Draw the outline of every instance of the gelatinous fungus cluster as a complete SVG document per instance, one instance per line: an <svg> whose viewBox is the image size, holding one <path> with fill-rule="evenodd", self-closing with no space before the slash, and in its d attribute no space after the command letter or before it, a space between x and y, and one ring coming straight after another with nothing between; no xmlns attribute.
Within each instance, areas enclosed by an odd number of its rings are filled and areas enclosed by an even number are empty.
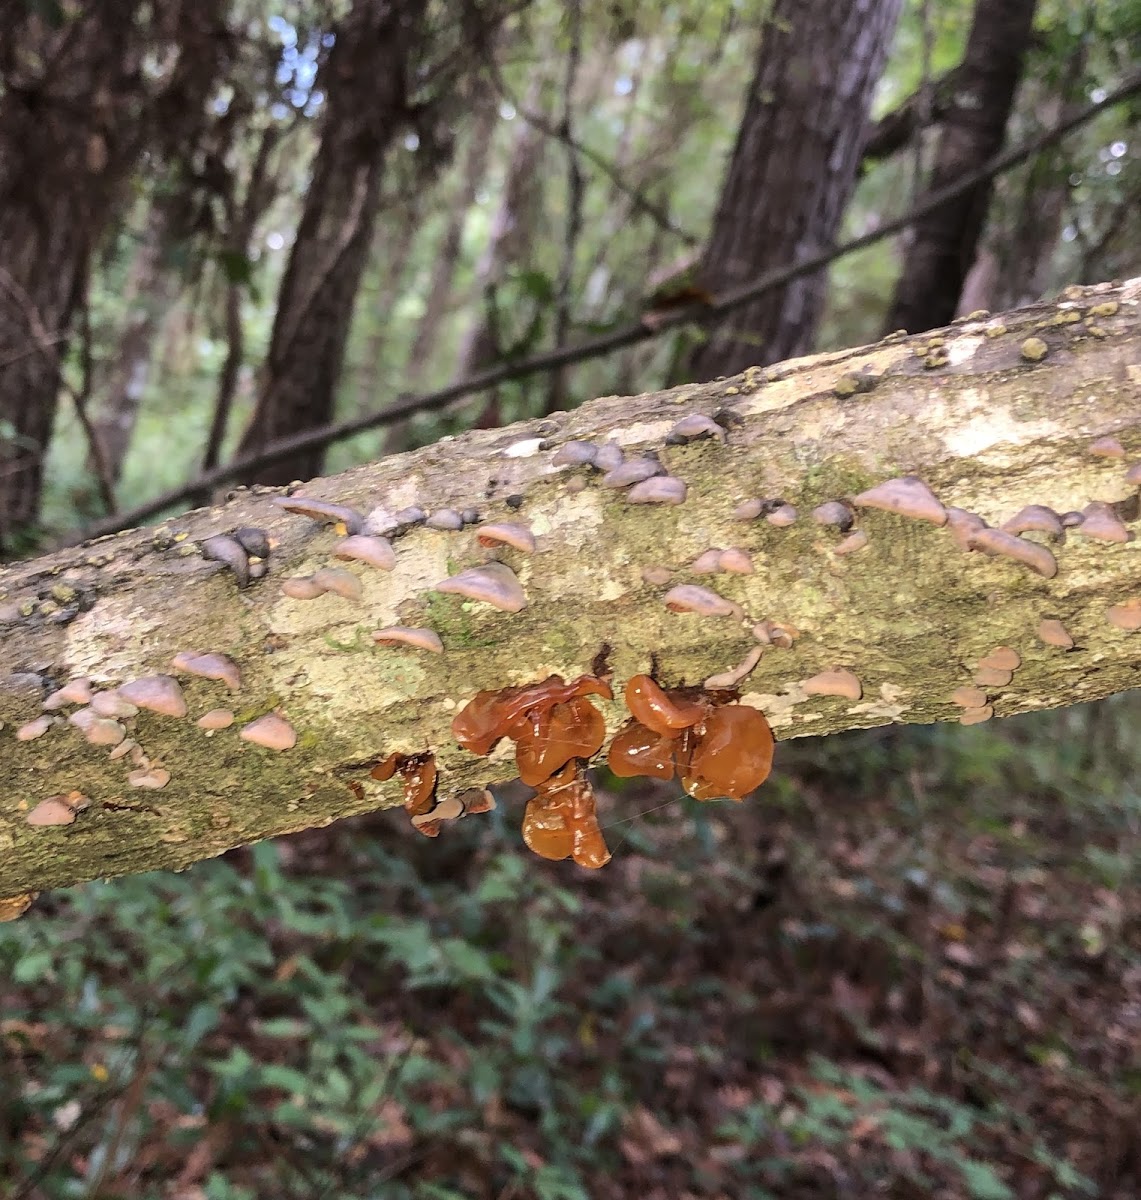
<svg viewBox="0 0 1141 1200"><path fill-rule="evenodd" d="M728 703L731 698L702 693L692 698L683 690L665 691L648 674L631 677L625 689L626 704L633 715L613 740L608 757L609 768L619 777L644 776L667 780L677 775L687 793L700 801L721 798L741 799L761 784L771 771L774 737L765 715L755 708Z"/></svg>

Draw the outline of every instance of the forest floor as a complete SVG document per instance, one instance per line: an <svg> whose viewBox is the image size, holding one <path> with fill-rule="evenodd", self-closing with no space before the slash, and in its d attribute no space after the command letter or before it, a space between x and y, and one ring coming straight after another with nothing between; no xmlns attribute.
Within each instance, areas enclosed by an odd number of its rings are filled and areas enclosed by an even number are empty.
<svg viewBox="0 0 1141 1200"><path fill-rule="evenodd" d="M61 893L0 933L0 1195L9 1200L50 1198L508 1200L919 1198L1135 1200L1141 1193L1141 793L1140 696L977 727L895 728L781 745L776 778L745 804L700 805L634 784L603 800L614 861L597 874L533 859L518 843L518 797L429 841L413 834L401 812L381 813L246 850L178 876L150 876Z"/></svg>

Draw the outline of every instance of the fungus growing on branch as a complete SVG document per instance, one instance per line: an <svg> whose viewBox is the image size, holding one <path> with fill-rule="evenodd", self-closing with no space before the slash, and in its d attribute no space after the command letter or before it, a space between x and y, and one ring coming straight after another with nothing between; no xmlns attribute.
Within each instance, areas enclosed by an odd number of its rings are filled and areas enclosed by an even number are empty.
<svg viewBox="0 0 1141 1200"><path fill-rule="evenodd" d="M288 512L307 517L321 524L332 524L341 536L359 534L363 528L364 518L358 511L349 507L316 499L293 495L274 497L273 503Z"/></svg>
<svg viewBox="0 0 1141 1200"><path fill-rule="evenodd" d="M937 525L944 525L947 521L947 511L924 481L914 476L905 476L886 481L854 497L853 502L857 507L871 507L917 519L927 520Z"/></svg>

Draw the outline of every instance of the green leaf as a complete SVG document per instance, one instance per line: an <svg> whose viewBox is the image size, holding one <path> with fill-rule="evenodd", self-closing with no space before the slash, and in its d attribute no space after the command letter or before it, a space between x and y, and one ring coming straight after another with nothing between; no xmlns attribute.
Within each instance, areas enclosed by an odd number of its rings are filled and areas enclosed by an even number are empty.
<svg viewBox="0 0 1141 1200"><path fill-rule="evenodd" d="M1002 1182L993 1169L987 1164L969 1159L964 1159L958 1164L969 1192L977 1200L1013 1200L1014 1192Z"/></svg>

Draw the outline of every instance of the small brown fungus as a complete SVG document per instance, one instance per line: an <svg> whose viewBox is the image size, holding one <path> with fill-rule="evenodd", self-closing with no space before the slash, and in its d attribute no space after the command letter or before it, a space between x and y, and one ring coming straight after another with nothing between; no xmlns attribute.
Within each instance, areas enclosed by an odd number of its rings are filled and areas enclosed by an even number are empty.
<svg viewBox="0 0 1141 1200"><path fill-rule="evenodd" d="M682 613L689 612L705 616L732 616L743 620L744 614L741 606L708 589L697 585L683 584L671 588L662 599L670 611Z"/></svg>
<svg viewBox="0 0 1141 1200"><path fill-rule="evenodd" d="M514 572L504 564L493 562L479 567L465 570L436 584L433 590L447 594L455 594L488 604L503 611L520 612L527 604L526 595Z"/></svg>
<svg viewBox="0 0 1141 1200"><path fill-rule="evenodd" d="M765 520L774 527L787 527L795 523L798 518L798 510L790 504L784 503L778 505L765 515Z"/></svg>
<svg viewBox="0 0 1141 1200"><path fill-rule="evenodd" d="M535 537L529 528L516 523L489 523L479 527L477 531L477 540L482 547L493 547L501 545L509 546L523 553L533 553L536 547Z"/></svg>
<svg viewBox="0 0 1141 1200"><path fill-rule="evenodd" d="M29 741L37 739L47 733L55 721L50 715L44 714L19 727L14 735L18 741Z"/></svg>
<svg viewBox="0 0 1141 1200"><path fill-rule="evenodd" d="M1037 633L1040 640L1049 645L1066 649L1072 649L1076 643L1062 622L1056 619L1044 619L1039 622Z"/></svg>
<svg viewBox="0 0 1141 1200"><path fill-rule="evenodd" d="M136 716L139 710L137 706L121 696L115 691L103 691L95 694L91 699L90 708L97 716L118 719L130 718Z"/></svg>
<svg viewBox="0 0 1141 1200"><path fill-rule="evenodd" d="M240 689L241 683L240 671L236 663L227 655L216 653L179 652L172 660L171 667L202 678L224 683L229 690L236 691Z"/></svg>
<svg viewBox="0 0 1141 1200"><path fill-rule="evenodd" d="M1001 528L1006 532L1017 535L1031 531L1044 533L1057 542L1065 539L1065 529L1059 516L1055 511L1045 506L1032 504L1024 507L1016 514L1002 524Z"/></svg>
<svg viewBox="0 0 1141 1200"><path fill-rule="evenodd" d="M242 527L234 530L232 535L251 556L263 560L268 559L271 551L270 541L265 530L257 527Z"/></svg>
<svg viewBox="0 0 1141 1200"><path fill-rule="evenodd" d="M1070 510L1061 514L1060 519L1063 527L1067 529L1079 526L1083 523L1085 518L1083 513Z"/></svg>
<svg viewBox="0 0 1141 1200"><path fill-rule="evenodd" d="M313 572L312 582L323 591L335 594L351 601L359 601L363 594L362 584L358 577L346 569L334 567L325 567Z"/></svg>
<svg viewBox="0 0 1141 1200"><path fill-rule="evenodd" d="M994 710L992 705L988 704L978 708L969 708L963 711L958 721L962 725L967 726L985 722L989 720L993 717Z"/></svg>
<svg viewBox="0 0 1141 1200"><path fill-rule="evenodd" d="M699 574L709 574L716 573L720 568L719 562L722 551L719 547L713 547L706 550L696 558L690 566L691 572Z"/></svg>
<svg viewBox="0 0 1141 1200"><path fill-rule="evenodd" d="M462 514L453 508L444 508L435 511L428 518L426 522L427 527L437 530L446 531L457 531L463 528L464 522Z"/></svg>
<svg viewBox="0 0 1141 1200"><path fill-rule="evenodd" d="M742 502L735 507L732 514L735 520L749 521L758 518L764 510L763 502L758 498L751 498Z"/></svg>
<svg viewBox="0 0 1141 1200"><path fill-rule="evenodd" d="M62 687L47 697L43 704L44 709L51 711L56 710L69 704L82 705L90 703L93 693L90 681L87 677L79 677L70 681Z"/></svg>
<svg viewBox="0 0 1141 1200"><path fill-rule="evenodd" d="M862 685L857 676L848 669L842 668L822 672L802 682L801 686L807 695L832 696L857 701L862 698Z"/></svg>
<svg viewBox="0 0 1141 1200"><path fill-rule="evenodd" d="M200 553L204 559L221 563L231 571L240 589L246 588L250 581L250 569L249 556L246 550L236 538L227 534L217 534L203 540L200 546Z"/></svg>
<svg viewBox="0 0 1141 1200"><path fill-rule="evenodd" d="M915 476L906 476L888 480L855 496L852 502L859 507L871 507L916 519L926 520L942 527L948 520L947 511L924 481Z"/></svg>
<svg viewBox="0 0 1141 1200"><path fill-rule="evenodd" d="M186 717L187 707L181 687L173 677L163 674L157 674L130 681L120 686L117 690L119 697L138 707L163 715L179 718Z"/></svg>
<svg viewBox="0 0 1141 1200"><path fill-rule="evenodd" d="M745 658L737 666L726 671L711 675L703 681L703 687L708 690L718 690L735 688L753 671L760 661L764 651L762 646L758 645L748 652Z"/></svg>
<svg viewBox="0 0 1141 1200"><path fill-rule="evenodd" d="M493 793L487 788L472 788L460 793L459 797L464 807L465 814L474 815L490 812L496 808L496 803Z"/></svg>
<svg viewBox="0 0 1141 1200"><path fill-rule="evenodd" d="M83 733L86 741L93 745L116 746L126 738L126 728L115 719L98 717L91 713L91 718L83 727ZM87 709L80 711L91 712Z"/></svg>
<svg viewBox="0 0 1141 1200"><path fill-rule="evenodd" d="M1090 454L1101 457L1116 458L1124 458L1126 453L1120 441L1114 436L1104 436L1098 438L1089 445L1087 449Z"/></svg>
<svg viewBox="0 0 1141 1200"><path fill-rule="evenodd" d="M664 469L660 463L653 459L642 457L626 461L604 474L601 480L602 487L617 489L629 487L655 477L664 476Z"/></svg>
<svg viewBox="0 0 1141 1200"><path fill-rule="evenodd" d="M717 565L720 571L735 574L752 574L756 572L751 555L744 549L737 547L730 547L719 554Z"/></svg>
<svg viewBox="0 0 1141 1200"><path fill-rule="evenodd" d="M974 673L974 682L981 687L996 688L1008 686L1013 681L1013 670L994 667L980 666Z"/></svg>
<svg viewBox="0 0 1141 1200"><path fill-rule="evenodd" d="M288 597L297 600L312 600L324 594L324 589L317 584L312 576L300 576L285 579L282 584L282 593Z"/></svg>
<svg viewBox="0 0 1141 1200"><path fill-rule="evenodd" d="M854 523L854 514L846 505L839 501L830 501L822 504L813 509L812 515L814 520L821 525L835 527L846 533Z"/></svg>
<svg viewBox="0 0 1141 1200"><path fill-rule="evenodd" d="M137 768L128 774L128 783L133 787L157 790L166 786L171 778L171 773L162 767Z"/></svg>
<svg viewBox="0 0 1141 1200"><path fill-rule="evenodd" d="M132 739L128 738L112 748L108 756L110 760L116 761L130 753L138 747L138 743Z"/></svg>
<svg viewBox="0 0 1141 1200"><path fill-rule="evenodd" d="M870 543L865 531L857 529L848 535L832 549L836 555L844 556L855 553L863 549Z"/></svg>
<svg viewBox="0 0 1141 1200"><path fill-rule="evenodd" d="M948 519L947 526L957 546L964 551L972 551L971 538L976 531L988 528L986 521L976 514L955 506L948 506L946 510Z"/></svg>
<svg viewBox="0 0 1141 1200"><path fill-rule="evenodd" d="M1107 609L1106 618L1111 625L1126 631L1136 631L1141 629L1141 598L1132 598L1122 603L1111 606Z"/></svg>
<svg viewBox="0 0 1141 1200"><path fill-rule="evenodd" d="M608 473L616 469L623 463L625 456L623 449L617 442L609 441L597 448L593 465L599 472Z"/></svg>
<svg viewBox="0 0 1141 1200"><path fill-rule="evenodd" d="M227 728L233 724L235 718L233 712L227 709L211 709L196 720L196 726L208 731L215 731Z"/></svg>
<svg viewBox="0 0 1141 1200"><path fill-rule="evenodd" d="M1021 666L1021 657L1014 649L1008 646L1000 646L990 652L978 662L978 666L982 668L992 668L1000 670L1015 671Z"/></svg>
<svg viewBox="0 0 1141 1200"><path fill-rule="evenodd" d="M364 520L363 515L351 507L300 496L294 495L273 497L273 503L288 512L307 517L322 524L333 524L341 534L357 534L362 531Z"/></svg>
<svg viewBox="0 0 1141 1200"><path fill-rule="evenodd" d="M433 630L426 628L399 626L390 626L374 631L371 636L375 643L388 646L405 646L435 653L442 653L444 648L439 635Z"/></svg>
<svg viewBox="0 0 1141 1200"><path fill-rule="evenodd" d="M1113 543L1127 543L1134 540L1134 535L1123 523L1111 504L1096 501L1087 504L1083 511L1083 522L1075 528L1077 533L1082 536Z"/></svg>
<svg viewBox="0 0 1141 1200"><path fill-rule="evenodd" d="M1050 550L1044 546L1001 530L987 527L973 530L968 536L970 549L979 550L991 556L1005 556L1021 563L1046 578L1053 578L1057 573L1057 562Z"/></svg>
<svg viewBox="0 0 1141 1200"><path fill-rule="evenodd" d="M789 625L769 620L764 620L754 624L751 631L756 639L764 645L771 645L781 648L790 648L799 634L798 630Z"/></svg>
<svg viewBox="0 0 1141 1200"><path fill-rule="evenodd" d="M1127 471L1124 477L1125 483L1136 486L1141 486L1141 461L1132 465Z"/></svg>
<svg viewBox="0 0 1141 1200"><path fill-rule="evenodd" d="M960 687L953 692L950 698L952 703L962 708L971 709L984 707L987 703L987 692L977 687Z"/></svg>
<svg viewBox="0 0 1141 1200"><path fill-rule="evenodd" d="M245 725L239 732L239 737L254 744L276 751L285 751L295 746L297 740L295 731L290 723L276 714L269 713Z"/></svg>
<svg viewBox="0 0 1141 1200"><path fill-rule="evenodd" d="M678 445L702 438L714 438L725 442L726 431L711 418L703 414L695 413L679 419L668 433L665 440L667 445Z"/></svg>
<svg viewBox="0 0 1141 1200"><path fill-rule="evenodd" d="M645 583L655 586L663 586L671 581L672 576L672 572L667 568L660 566L650 566L642 569L641 576Z"/></svg>
<svg viewBox="0 0 1141 1200"><path fill-rule="evenodd" d="M565 443L556 451L552 459L552 465L559 466L594 465L598 447L590 441L573 440Z"/></svg>
<svg viewBox="0 0 1141 1200"><path fill-rule="evenodd" d="M68 804L63 796L57 796L43 800L26 815L25 819L28 825L44 827L70 824L74 822L76 817L76 810Z"/></svg>
<svg viewBox="0 0 1141 1200"><path fill-rule="evenodd" d="M383 537L360 534L355 534L344 538L337 542L333 549L334 556L341 559L359 561L378 569L388 571L393 570L396 564L396 556L390 542Z"/></svg>
<svg viewBox="0 0 1141 1200"><path fill-rule="evenodd" d="M655 504L678 505L684 503L688 491L686 483L678 477L667 475L660 475L635 484L626 494L627 502L634 504Z"/></svg>

